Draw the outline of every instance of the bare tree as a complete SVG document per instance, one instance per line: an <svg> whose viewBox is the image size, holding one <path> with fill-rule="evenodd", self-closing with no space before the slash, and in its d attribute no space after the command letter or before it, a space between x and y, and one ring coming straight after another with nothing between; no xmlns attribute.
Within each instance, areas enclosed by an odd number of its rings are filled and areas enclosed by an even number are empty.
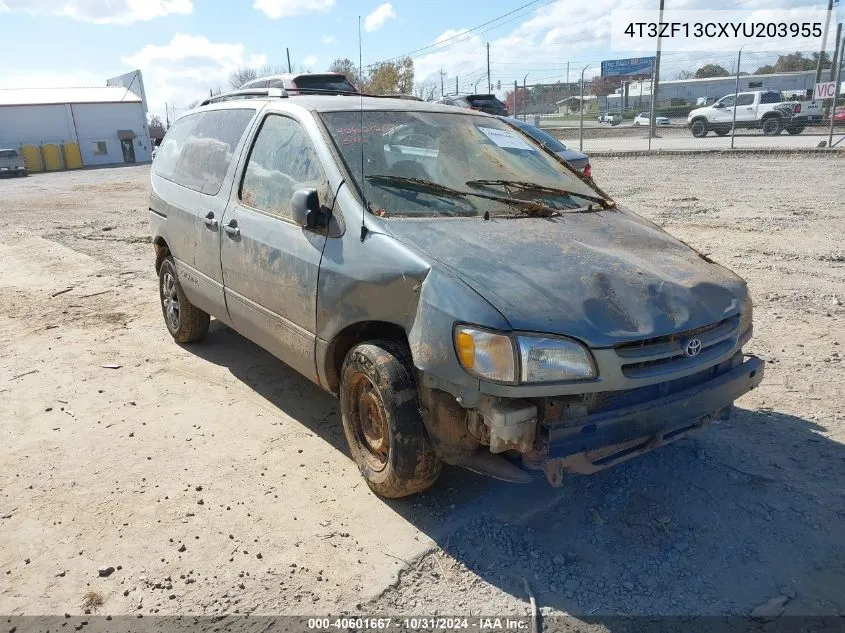
<svg viewBox="0 0 845 633"><path fill-rule="evenodd" d="M435 81L427 81L425 82L421 82L414 85L412 94L426 101L434 101L439 93L439 88Z"/></svg>
<svg viewBox="0 0 845 633"><path fill-rule="evenodd" d="M268 64L259 68L249 67L241 67L232 72L229 78L229 82L232 89L238 89L246 83L263 76L269 75L287 73L287 66L275 65Z"/></svg>
<svg viewBox="0 0 845 633"><path fill-rule="evenodd" d="M328 72L337 73L344 75L350 83L360 90L361 86L361 81L359 75L358 69L350 59L346 58L342 58L336 59L328 66Z"/></svg>

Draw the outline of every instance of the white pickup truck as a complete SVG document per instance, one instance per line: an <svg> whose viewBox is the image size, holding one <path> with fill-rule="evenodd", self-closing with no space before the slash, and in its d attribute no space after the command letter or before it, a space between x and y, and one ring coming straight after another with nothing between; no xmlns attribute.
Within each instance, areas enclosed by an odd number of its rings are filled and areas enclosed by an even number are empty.
<svg viewBox="0 0 845 633"><path fill-rule="evenodd" d="M783 101L781 93L776 91L752 91L727 95L710 106L696 108L688 114L687 124L694 137L705 137L711 130L722 137L730 132L734 121L734 107L736 111L735 123L737 128L752 128L761 129L765 135L779 135L784 128L789 134L800 134L808 124L821 118L820 106L814 101Z"/></svg>

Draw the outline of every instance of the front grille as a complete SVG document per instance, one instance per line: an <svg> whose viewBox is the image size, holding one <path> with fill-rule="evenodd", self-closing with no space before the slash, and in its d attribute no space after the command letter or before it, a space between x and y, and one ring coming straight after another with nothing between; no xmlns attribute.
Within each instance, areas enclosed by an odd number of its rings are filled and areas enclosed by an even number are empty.
<svg viewBox="0 0 845 633"><path fill-rule="evenodd" d="M715 361L733 348L736 344L740 317L737 315L713 324L665 336L621 344L613 348L622 361L621 371L625 377L639 379L669 374L702 366ZM701 344L699 353L693 357L686 354L686 345L692 339L698 339Z"/></svg>

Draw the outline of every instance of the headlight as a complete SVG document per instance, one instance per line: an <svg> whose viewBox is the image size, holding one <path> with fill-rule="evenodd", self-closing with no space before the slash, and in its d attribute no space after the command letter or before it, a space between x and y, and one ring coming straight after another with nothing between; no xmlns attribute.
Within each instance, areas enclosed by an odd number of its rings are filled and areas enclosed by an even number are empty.
<svg viewBox="0 0 845 633"><path fill-rule="evenodd" d="M520 353L521 383L535 383L590 379L596 377L597 373L589 353L582 345L570 339L527 336L519 336L517 340Z"/></svg>
<svg viewBox="0 0 845 633"><path fill-rule="evenodd" d="M739 330L740 334L744 333L747 329L751 327L753 322L753 302L750 293L746 292L745 297L740 304L740 325Z"/></svg>
<svg viewBox="0 0 845 633"><path fill-rule="evenodd" d="M516 382L516 373L513 344L511 339L507 336L469 327L458 327L455 332L455 345L458 358L462 366L471 373L479 377L501 382Z"/></svg>
<svg viewBox="0 0 845 633"><path fill-rule="evenodd" d="M572 339L543 336L517 335L513 337L467 326L458 326L455 331L455 348L460 363L468 372L481 378L508 383L537 383L592 379L598 375L589 350Z"/></svg>

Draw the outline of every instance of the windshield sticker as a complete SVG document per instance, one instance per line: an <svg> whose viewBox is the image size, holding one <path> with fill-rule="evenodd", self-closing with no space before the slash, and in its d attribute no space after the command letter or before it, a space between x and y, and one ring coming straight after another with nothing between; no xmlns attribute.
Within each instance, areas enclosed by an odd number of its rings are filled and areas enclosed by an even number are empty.
<svg viewBox="0 0 845 633"><path fill-rule="evenodd" d="M478 129L483 133L494 143L498 146L504 148L508 148L535 151L526 141L516 134L510 131L493 128L478 126Z"/></svg>

